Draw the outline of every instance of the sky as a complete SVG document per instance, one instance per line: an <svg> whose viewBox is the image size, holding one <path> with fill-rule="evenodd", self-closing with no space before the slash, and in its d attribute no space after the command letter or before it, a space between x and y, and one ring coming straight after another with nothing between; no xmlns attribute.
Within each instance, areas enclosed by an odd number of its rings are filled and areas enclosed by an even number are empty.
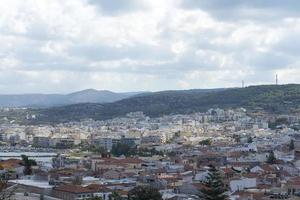
<svg viewBox="0 0 300 200"><path fill-rule="evenodd" d="M133 91L155 91L175 89L240 87L244 79L245 85L274 84L277 73L281 84L300 82L300 1L296 0L196 0L20 0L0 0L0 94L23 93L66 93L89 88L110 90L118 92Z"/></svg>

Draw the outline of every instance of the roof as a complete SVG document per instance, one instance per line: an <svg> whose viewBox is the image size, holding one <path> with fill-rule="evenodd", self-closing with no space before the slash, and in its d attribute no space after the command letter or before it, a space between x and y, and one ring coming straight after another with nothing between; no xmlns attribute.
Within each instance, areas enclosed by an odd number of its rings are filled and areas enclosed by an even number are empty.
<svg viewBox="0 0 300 200"><path fill-rule="evenodd" d="M87 188L91 190L93 190L99 192L110 192L114 191L102 185L96 184L91 184L86 187Z"/></svg>
<svg viewBox="0 0 300 200"><path fill-rule="evenodd" d="M257 173L249 172L251 173L243 174L244 177L249 178L260 178L260 175Z"/></svg>
<svg viewBox="0 0 300 200"><path fill-rule="evenodd" d="M300 177L295 177L291 178L289 181L288 179L288 184L291 185L295 185L299 186L300 184Z"/></svg>
<svg viewBox="0 0 300 200"><path fill-rule="evenodd" d="M231 169L233 168L231 168L225 167L227 168L223 168L222 171L226 174L230 173L234 173L235 172Z"/></svg>
<svg viewBox="0 0 300 200"><path fill-rule="evenodd" d="M265 171L270 172L274 172L275 171L273 167L272 166L268 164L263 164L265 165L259 166Z"/></svg>
<svg viewBox="0 0 300 200"><path fill-rule="evenodd" d="M265 196L264 194L260 192L256 192L242 191L238 191L236 192L232 195L237 195L240 197L237 199L243 199L247 198L247 199L251 198L257 200L263 199Z"/></svg>
<svg viewBox="0 0 300 200"><path fill-rule="evenodd" d="M53 188L54 190L59 191L71 193L77 194L80 193L92 193L92 190L88 188L82 186L76 185L63 185L61 186L60 186Z"/></svg>
<svg viewBox="0 0 300 200"><path fill-rule="evenodd" d="M65 185L59 186L54 188L54 190L65 192L77 194L82 193L88 193L105 192L112 192L112 190L102 185L96 184L92 184L85 187L78 185Z"/></svg>
<svg viewBox="0 0 300 200"><path fill-rule="evenodd" d="M130 157L121 159L111 158L100 158L98 161L103 165L119 165L124 166L130 164L140 164L144 162L143 160L138 158L133 158Z"/></svg>
<svg viewBox="0 0 300 200"><path fill-rule="evenodd" d="M54 187L51 185L49 185L48 181L39 181L28 179L18 179L16 180L9 180L9 183L13 183L27 186L36 187L38 188L49 189Z"/></svg>
<svg viewBox="0 0 300 200"><path fill-rule="evenodd" d="M0 166L1 166L5 169L9 169L16 168L22 166L23 163L22 160L16 159L10 159L6 160L0 161Z"/></svg>

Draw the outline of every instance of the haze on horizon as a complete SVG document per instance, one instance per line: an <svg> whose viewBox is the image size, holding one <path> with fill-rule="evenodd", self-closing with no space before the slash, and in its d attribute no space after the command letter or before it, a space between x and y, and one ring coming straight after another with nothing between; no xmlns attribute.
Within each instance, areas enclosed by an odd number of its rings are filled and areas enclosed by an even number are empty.
<svg viewBox="0 0 300 200"><path fill-rule="evenodd" d="M119 92L136 91L157 91L175 89L208 88L240 87L243 79L246 85L271 84L275 82L275 74L279 74L279 84L292 83L299 83L300 67L299 63L300 49L300 2L296 0L255 0L249 1L237 0L123 0L24 0L1 0L0 8L0 94L47 93L68 93L89 88Z"/></svg>

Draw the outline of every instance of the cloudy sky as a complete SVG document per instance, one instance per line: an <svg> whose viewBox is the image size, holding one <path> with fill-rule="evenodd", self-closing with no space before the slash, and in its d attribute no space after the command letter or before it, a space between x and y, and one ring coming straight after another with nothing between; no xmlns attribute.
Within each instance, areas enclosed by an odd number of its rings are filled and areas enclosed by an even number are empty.
<svg viewBox="0 0 300 200"><path fill-rule="evenodd" d="M278 73L280 83L292 83L300 82L300 2L296 0L250 0L88 0L0 0L0 93L31 93L35 92L50 93L65 93L88 88L105 89L116 91L154 91L172 89L229 87L241 86L241 81L245 80L246 85L259 84L271 84L275 82L275 74Z"/></svg>

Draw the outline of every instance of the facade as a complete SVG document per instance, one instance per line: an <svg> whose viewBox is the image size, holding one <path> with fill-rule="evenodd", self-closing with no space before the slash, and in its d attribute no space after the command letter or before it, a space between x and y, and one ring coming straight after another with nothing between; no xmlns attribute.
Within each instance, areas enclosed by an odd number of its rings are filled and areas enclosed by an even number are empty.
<svg viewBox="0 0 300 200"><path fill-rule="evenodd" d="M108 189L99 185L90 185L85 187L77 185L66 185L60 186L53 188L53 196L57 198L60 198L66 200L86 200L90 199L94 197L100 197L104 200L109 200L109 196L112 192Z"/></svg>
<svg viewBox="0 0 300 200"><path fill-rule="evenodd" d="M41 136L35 136L33 139L33 146L35 147L48 148L50 145L50 139L49 137Z"/></svg>

